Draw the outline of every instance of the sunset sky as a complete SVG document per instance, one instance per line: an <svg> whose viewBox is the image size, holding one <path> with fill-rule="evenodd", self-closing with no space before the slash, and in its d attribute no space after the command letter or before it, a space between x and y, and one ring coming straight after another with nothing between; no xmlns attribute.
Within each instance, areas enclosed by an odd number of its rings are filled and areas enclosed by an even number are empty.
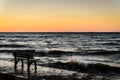
<svg viewBox="0 0 120 80"><path fill-rule="evenodd" d="M120 32L120 0L0 0L0 32L87 32L91 31L96 32Z"/></svg>

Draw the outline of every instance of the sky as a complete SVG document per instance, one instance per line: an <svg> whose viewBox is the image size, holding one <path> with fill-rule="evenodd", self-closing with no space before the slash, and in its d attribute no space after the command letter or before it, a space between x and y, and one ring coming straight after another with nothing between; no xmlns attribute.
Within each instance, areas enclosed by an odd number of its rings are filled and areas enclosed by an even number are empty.
<svg viewBox="0 0 120 80"><path fill-rule="evenodd" d="M0 32L120 32L120 0L0 0Z"/></svg>

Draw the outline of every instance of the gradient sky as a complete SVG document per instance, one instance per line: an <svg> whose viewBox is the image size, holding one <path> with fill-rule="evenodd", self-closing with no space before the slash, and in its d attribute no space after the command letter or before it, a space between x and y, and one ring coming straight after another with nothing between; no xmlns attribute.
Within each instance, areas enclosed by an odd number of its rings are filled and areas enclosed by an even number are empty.
<svg viewBox="0 0 120 80"><path fill-rule="evenodd" d="M77 32L87 32L91 31L96 32L106 32L104 31L111 32L120 32L120 0L0 0L0 32L23 32L27 31L38 32L58 32L56 31L63 32L72 32L70 31Z"/></svg>

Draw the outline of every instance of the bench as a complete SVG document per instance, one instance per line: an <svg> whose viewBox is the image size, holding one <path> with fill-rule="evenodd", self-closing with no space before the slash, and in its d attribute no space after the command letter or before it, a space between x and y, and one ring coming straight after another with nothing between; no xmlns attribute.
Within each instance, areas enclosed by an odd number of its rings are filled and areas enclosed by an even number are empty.
<svg viewBox="0 0 120 80"><path fill-rule="evenodd" d="M23 73L24 69L24 61L28 62L27 63L27 72L29 76L30 72L30 67L33 62L35 66L35 74L37 71L37 63L36 62L40 59L34 59L34 56L32 52L24 52L20 51L22 52L18 51L20 52L13 52L14 60L14 69L16 73L17 69L17 65L19 61L20 62L21 60L22 66L21 64L22 70Z"/></svg>

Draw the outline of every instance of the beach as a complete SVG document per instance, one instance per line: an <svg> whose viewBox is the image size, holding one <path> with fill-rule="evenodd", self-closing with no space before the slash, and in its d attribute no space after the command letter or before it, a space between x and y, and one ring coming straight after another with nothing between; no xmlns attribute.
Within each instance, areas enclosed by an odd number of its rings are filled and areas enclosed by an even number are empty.
<svg viewBox="0 0 120 80"><path fill-rule="evenodd" d="M120 39L120 33L1 33L0 36L0 75L2 79L0 80L20 80L20 79L24 80L28 79L27 76L27 66L25 61L25 68L23 74L21 71L21 63L18 64L18 71L16 74L14 71L14 60L13 53L16 52L21 52L33 53L34 57L34 59L40 59L37 63L38 71L35 75L34 70L34 65L33 63L30 70L31 75L30 79L33 80L120 80L120 43L119 45Z"/></svg>

